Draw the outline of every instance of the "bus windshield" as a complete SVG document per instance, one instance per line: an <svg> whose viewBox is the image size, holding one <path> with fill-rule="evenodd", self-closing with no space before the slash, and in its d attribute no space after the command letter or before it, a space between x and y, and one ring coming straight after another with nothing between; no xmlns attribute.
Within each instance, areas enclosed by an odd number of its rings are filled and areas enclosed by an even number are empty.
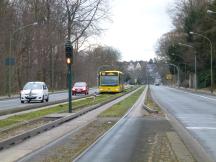
<svg viewBox="0 0 216 162"><path fill-rule="evenodd" d="M120 77L116 76L101 76L101 85L111 85L112 86L120 84L119 83L119 79L118 78Z"/></svg>

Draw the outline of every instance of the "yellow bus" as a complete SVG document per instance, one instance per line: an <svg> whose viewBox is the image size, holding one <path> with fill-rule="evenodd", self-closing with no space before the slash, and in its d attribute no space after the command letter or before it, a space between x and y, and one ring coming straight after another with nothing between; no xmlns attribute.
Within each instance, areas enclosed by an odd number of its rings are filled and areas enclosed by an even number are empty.
<svg viewBox="0 0 216 162"><path fill-rule="evenodd" d="M100 73L99 71L98 83L99 93L114 92L112 93L122 92L124 89L123 81L124 83L123 73L120 71L101 71Z"/></svg>

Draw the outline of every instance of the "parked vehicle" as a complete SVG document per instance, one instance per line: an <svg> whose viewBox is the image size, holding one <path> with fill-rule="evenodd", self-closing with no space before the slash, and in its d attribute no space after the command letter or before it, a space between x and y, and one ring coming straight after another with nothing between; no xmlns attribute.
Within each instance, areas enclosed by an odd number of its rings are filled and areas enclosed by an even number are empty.
<svg viewBox="0 0 216 162"><path fill-rule="evenodd" d="M24 103L26 100L28 103L32 101L37 101L44 102L44 99L47 103L49 99L49 97L47 85L43 82L29 82L27 83L26 83L23 89L20 93L20 97L21 103Z"/></svg>
<svg viewBox="0 0 216 162"><path fill-rule="evenodd" d="M85 94L85 95L89 94L89 90L88 86L86 82L76 82L73 87L72 90L72 95L81 94Z"/></svg>

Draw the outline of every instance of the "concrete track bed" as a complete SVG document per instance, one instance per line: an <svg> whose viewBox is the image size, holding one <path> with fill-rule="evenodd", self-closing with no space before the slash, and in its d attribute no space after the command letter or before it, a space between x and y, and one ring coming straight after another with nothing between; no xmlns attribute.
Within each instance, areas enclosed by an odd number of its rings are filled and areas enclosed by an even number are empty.
<svg viewBox="0 0 216 162"><path fill-rule="evenodd" d="M6 139L11 138L14 136L15 136L19 134L25 133L25 132L37 127L39 127L48 123L54 120L50 119L44 118L41 118L39 119L28 121L24 123L19 124L10 128L6 129L2 131L0 131L0 141L2 141Z"/></svg>
<svg viewBox="0 0 216 162"><path fill-rule="evenodd" d="M74 133L63 140L57 143L48 149L44 150L35 156L30 159L31 162L51 162L70 161L92 144L93 142L103 134L111 127L116 123L118 119L114 118L99 118L97 119L80 130Z"/></svg>
<svg viewBox="0 0 216 162"><path fill-rule="evenodd" d="M41 133L44 131L51 129L69 120L71 120L77 117L97 108L118 98L134 90L135 89L130 89L132 90L127 90L126 92L121 94L117 94L111 97L107 97L106 99L98 100L101 102L96 102L91 106L87 107L83 107L77 106L77 113L68 115L64 117L60 118L49 118L43 117L38 119L25 122L23 122L8 129L6 129L0 132L0 149L4 149L17 142L17 143L21 142L21 141Z"/></svg>

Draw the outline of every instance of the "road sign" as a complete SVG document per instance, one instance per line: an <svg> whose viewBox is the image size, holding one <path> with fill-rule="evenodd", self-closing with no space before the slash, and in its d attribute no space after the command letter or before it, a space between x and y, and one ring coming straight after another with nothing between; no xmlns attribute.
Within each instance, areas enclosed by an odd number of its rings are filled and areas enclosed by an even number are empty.
<svg viewBox="0 0 216 162"><path fill-rule="evenodd" d="M172 80L172 74L167 74L166 76L166 80Z"/></svg>
<svg viewBox="0 0 216 162"><path fill-rule="evenodd" d="M15 58L9 58L9 57L5 59L5 65L15 65Z"/></svg>

